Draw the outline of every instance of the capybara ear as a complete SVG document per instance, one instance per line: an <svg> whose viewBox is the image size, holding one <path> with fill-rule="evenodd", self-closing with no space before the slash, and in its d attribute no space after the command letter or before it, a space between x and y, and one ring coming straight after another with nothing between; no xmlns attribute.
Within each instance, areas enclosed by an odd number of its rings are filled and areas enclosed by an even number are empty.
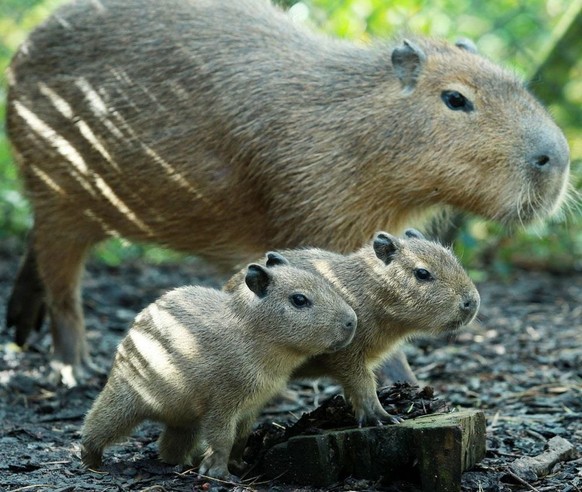
<svg viewBox="0 0 582 492"><path fill-rule="evenodd" d="M267 289L272 280L272 274L264 267L257 264L250 264L247 268L247 272L245 278L245 282L249 289L259 297L261 298L266 296Z"/></svg>
<svg viewBox="0 0 582 492"><path fill-rule="evenodd" d="M409 238L422 239L422 240L426 239L424 235L419 231L413 228L409 228L404 231L404 233L405 237Z"/></svg>
<svg viewBox="0 0 582 492"><path fill-rule="evenodd" d="M387 233L383 232L378 232L375 237L373 243L373 247L377 257L381 260L386 264L389 264L393 259L394 255L397 250L396 239L392 236Z"/></svg>
<svg viewBox="0 0 582 492"><path fill-rule="evenodd" d="M268 252L266 255L267 259L266 266L269 267L285 265L289 266L289 261L282 255L280 253L274 252Z"/></svg>
<svg viewBox="0 0 582 492"><path fill-rule="evenodd" d="M423 50L410 41L405 39L401 45L395 48L392 52L391 59L394 72L397 77L400 81L404 90L409 92L414 90L417 80L423 68L426 56Z"/></svg>
<svg viewBox="0 0 582 492"><path fill-rule="evenodd" d="M473 41L467 38L460 38L456 40L455 45L456 46L471 53L478 54L478 50L476 46Z"/></svg>

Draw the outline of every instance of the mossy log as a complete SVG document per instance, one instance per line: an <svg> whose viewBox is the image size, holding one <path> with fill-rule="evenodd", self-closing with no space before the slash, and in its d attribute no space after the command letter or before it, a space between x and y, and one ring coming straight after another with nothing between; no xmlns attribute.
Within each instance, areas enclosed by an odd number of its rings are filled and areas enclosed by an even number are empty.
<svg viewBox="0 0 582 492"><path fill-rule="evenodd" d="M397 480L409 480L418 484L424 492L448 492L459 491L462 472L470 468L485 456L485 417L482 411L464 410L459 412L428 415L405 421L398 425L326 431L316 435L297 436L275 446L266 453L261 465L261 470L265 476L289 483L317 486L326 486L350 476L357 478L388 481Z"/></svg>

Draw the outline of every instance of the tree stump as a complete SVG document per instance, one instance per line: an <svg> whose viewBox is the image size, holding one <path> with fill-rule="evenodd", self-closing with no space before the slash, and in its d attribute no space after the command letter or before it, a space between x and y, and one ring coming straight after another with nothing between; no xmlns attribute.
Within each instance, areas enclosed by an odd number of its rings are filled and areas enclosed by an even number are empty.
<svg viewBox="0 0 582 492"><path fill-rule="evenodd" d="M362 479L391 481L396 480L407 480L418 484L424 492L447 492L460 491L461 475L485 456L485 415L479 410L464 410L457 412L426 415L405 421L398 425L325 431L320 434L295 436L284 442L276 445L267 451L260 466L261 472L269 478L275 478L284 482L316 486L328 486L349 476Z"/></svg>

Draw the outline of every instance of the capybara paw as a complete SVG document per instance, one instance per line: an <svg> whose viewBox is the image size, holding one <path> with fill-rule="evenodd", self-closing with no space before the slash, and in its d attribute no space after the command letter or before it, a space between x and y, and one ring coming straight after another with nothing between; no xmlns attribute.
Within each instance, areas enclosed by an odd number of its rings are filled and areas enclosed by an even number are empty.
<svg viewBox="0 0 582 492"><path fill-rule="evenodd" d="M64 363L59 361L53 360L50 364L50 373L48 377L50 382L56 385L62 385L68 388L72 388L78 386L78 376L76 375L76 371L73 365Z"/></svg>
<svg viewBox="0 0 582 492"><path fill-rule="evenodd" d="M83 362L84 363L78 365L68 364L58 360L51 360L50 367L49 381L56 385L62 385L68 388L72 388L84 383L95 373L99 373L103 374L103 371L98 369L98 367L90 361L87 357Z"/></svg>
<svg viewBox="0 0 582 492"><path fill-rule="evenodd" d="M213 465L209 463L206 463L203 461L199 468L199 474L207 477L214 478L219 480L237 483L240 482L240 478L235 475L231 474L225 464L217 464Z"/></svg>
<svg viewBox="0 0 582 492"><path fill-rule="evenodd" d="M360 413L356 411L356 419L359 427L372 426L381 426L385 424L397 424L403 421L398 417L392 415L382 409L378 408L373 410L365 410Z"/></svg>
<svg viewBox="0 0 582 492"><path fill-rule="evenodd" d="M383 421L385 422L393 424L398 424L404 421L403 420L403 419L397 416L389 415L388 419Z"/></svg>

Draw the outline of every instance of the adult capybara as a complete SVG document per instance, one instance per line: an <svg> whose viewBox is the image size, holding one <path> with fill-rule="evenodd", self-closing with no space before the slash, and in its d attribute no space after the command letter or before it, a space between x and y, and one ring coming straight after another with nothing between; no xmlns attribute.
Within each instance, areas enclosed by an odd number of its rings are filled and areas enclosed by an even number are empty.
<svg viewBox="0 0 582 492"><path fill-rule="evenodd" d="M8 71L7 129L35 215L28 249L9 304L7 324L16 326L16 343L24 344L31 329L40 324L46 306L50 317L54 349L54 369L68 385L88 358L79 281L88 249L106 237L119 236L195 253L227 268L272 249L305 245L346 252L355 250L379 229L397 233L405 224L419 221L445 206L508 223L524 222L553 213L565 196L570 152L562 132L516 76L476 53L469 44L421 38L365 46L312 33L265 0L80 0L65 5L33 32L17 52Z"/></svg>

